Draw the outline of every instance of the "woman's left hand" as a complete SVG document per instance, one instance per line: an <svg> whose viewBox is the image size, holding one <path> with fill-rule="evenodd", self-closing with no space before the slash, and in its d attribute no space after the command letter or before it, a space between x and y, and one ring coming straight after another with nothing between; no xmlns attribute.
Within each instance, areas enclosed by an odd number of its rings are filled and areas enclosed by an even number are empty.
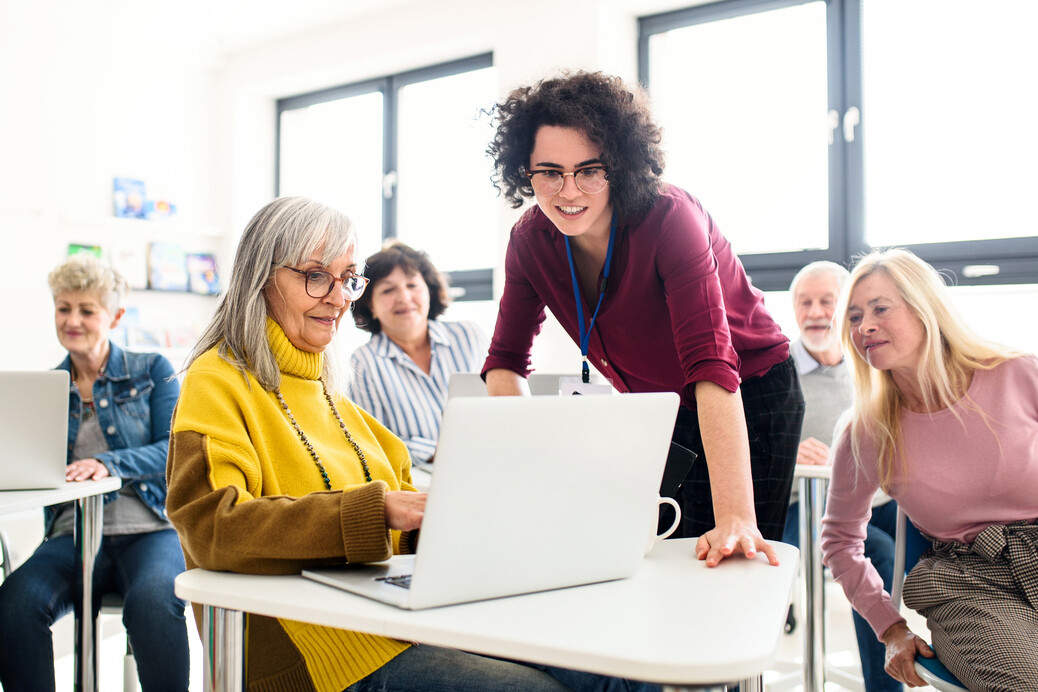
<svg viewBox="0 0 1038 692"><path fill-rule="evenodd" d="M740 553L751 559L756 557L757 552L763 552L773 566L780 564L772 546L765 541L754 522L742 522L735 520L722 521L699 538L696 545L696 555L698 559L706 561L708 567L715 567L724 559Z"/></svg>
<svg viewBox="0 0 1038 692"><path fill-rule="evenodd" d="M87 480L99 480L111 475L108 470L102 462L95 458L88 458L75 461L66 466L66 480L75 482Z"/></svg>

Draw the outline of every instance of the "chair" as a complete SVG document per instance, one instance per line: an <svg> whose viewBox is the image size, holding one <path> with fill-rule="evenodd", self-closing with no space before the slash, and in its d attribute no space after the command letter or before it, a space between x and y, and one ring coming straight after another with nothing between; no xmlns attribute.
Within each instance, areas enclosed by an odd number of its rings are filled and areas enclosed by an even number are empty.
<svg viewBox="0 0 1038 692"><path fill-rule="evenodd" d="M128 632L126 635L126 647L123 662L123 692L138 692L138 678L136 664ZM117 593L111 592L104 595L101 602L100 615L109 615L118 616L121 621L123 605L122 597Z"/></svg>
<svg viewBox="0 0 1038 692"><path fill-rule="evenodd" d="M7 533L0 529L0 560L2 560L2 575L5 580L9 576L12 570L11 560L8 547Z"/></svg>
<svg viewBox="0 0 1038 692"><path fill-rule="evenodd" d="M900 610L903 584L906 573L917 563L923 552L930 547L929 542L908 519L899 506L897 520L894 571L891 598L896 607ZM917 655L915 661L916 673L933 688L942 692L968 692L967 688L936 658L927 658Z"/></svg>

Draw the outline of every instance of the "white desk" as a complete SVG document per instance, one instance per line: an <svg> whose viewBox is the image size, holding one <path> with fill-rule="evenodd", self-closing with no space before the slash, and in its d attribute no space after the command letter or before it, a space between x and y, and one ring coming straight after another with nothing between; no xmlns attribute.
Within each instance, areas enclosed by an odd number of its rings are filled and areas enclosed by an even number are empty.
<svg viewBox="0 0 1038 692"><path fill-rule="evenodd" d="M176 594L203 607L205 691L229 692L243 689L242 611L343 628L492 655L676 685L708 685L740 680L743 692L761 689L760 676L774 658L798 564L797 548L773 542L782 564L772 568L760 555L757 560L731 559L712 569L693 557L694 538L658 543L634 577L625 580L420 611L406 611L334 589L296 576L260 576L192 570L176 577Z"/></svg>
<svg viewBox="0 0 1038 692"><path fill-rule="evenodd" d="M97 481L69 482L62 488L48 490L0 491L0 516L71 501L75 501L75 516L74 537L76 553L76 568L79 609L75 614L75 689L81 692L97 692L97 671L96 624L93 614L92 581L95 558L101 542L103 509L102 494L118 490L121 486L121 479L110 477Z"/></svg>

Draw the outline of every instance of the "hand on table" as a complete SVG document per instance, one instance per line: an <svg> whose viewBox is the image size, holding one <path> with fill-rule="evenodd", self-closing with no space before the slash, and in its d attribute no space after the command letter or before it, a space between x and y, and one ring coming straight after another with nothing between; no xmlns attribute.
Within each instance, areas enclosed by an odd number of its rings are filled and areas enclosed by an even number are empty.
<svg viewBox="0 0 1038 692"><path fill-rule="evenodd" d="M910 630L905 622L898 622L888 628L881 638L886 646L885 670L891 677L912 687L924 686L928 684L915 672L915 658L917 653L927 658L933 658L935 654L929 645Z"/></svg>
<svg viewBox="0 0 1038 692"><path fill-rule="evenodd" d="M698 539L696 546L696 555L698 559L706 561L708 567L715 567L724 559L740 553L751 559L755 558L758 551L763 552L767 557L771 565L777 566L779 562L772 546L764 540L754 521L728 519L720 522L712 529Z"/></svg>
<svg viewBox="0 0 1038 692"><path fill-rule="evenodd" d="M385 498L385 512L387 524L390 529L406 531L420 529L424 515L427 493L404 491L387 491Z"/></svg>
<svg viewBox="0 0 1038 692"><path fill-rule="evenodd" d="M814 438L807 438L799 444L796 464L813 465L829 465L830 448L824 443Z"/></svg>
<svg viewBox="0 0 1038 692"><path fill-rule="evenodd" d="M89 480L99 480L110 476L109 471L102 462L95 458L85 458L73 462L66 467L66 480L74 482Z"/></svg>

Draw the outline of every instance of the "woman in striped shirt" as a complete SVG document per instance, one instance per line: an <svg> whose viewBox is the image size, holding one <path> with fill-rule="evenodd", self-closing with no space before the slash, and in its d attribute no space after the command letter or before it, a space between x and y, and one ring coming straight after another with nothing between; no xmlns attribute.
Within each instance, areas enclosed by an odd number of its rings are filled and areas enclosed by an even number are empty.
<svg viewBox="0 0 1038 692"><path fill-rule="evenodd" d="M450 376L457 372L478 372L487 354L487 337L475 323L437 320L449 303L446 282L426 254L398 241L392 241L366 260L365 274L371 281L370 289L354 304L354 319L358 327L373 334L371 340L352 354L351 398L403 440L416 463L430 462L434 454Z"/></svg>

